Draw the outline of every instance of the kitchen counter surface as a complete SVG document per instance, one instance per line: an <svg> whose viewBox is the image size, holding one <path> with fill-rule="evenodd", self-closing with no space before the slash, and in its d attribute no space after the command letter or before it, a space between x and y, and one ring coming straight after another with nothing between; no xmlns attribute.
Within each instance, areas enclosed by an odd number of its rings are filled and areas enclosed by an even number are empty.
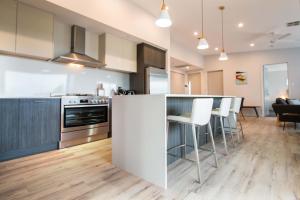
<svg viewBox="0 0 300 200"><path fill-rule="evenodd" d="M9 96L0 96L0 99L59 99L62 97L23 97Z"/></svg>
<svg viewBox="0 0 300 200"><path fill-rule="evenodd" d="M229 96L213 95L195 95L179 94L167 94L164 96L169 97L183 97L190 98L188 97L193 98L224 98L229 97L227 98L232 98L235 96Z"/></svg>

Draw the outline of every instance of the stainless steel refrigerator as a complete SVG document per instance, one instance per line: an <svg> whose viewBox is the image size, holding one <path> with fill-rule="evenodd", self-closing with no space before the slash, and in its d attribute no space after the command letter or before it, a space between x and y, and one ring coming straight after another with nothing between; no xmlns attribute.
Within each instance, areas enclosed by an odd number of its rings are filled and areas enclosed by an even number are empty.
<svg viewBox="0 0 300 200"><path fill-rule="evenodd" d="M166 69L161 69L153 67L148 67L144 70L146 70L146 93L149 94L165 94L169 93L168 80L168 75L165 70Z"/></svg>

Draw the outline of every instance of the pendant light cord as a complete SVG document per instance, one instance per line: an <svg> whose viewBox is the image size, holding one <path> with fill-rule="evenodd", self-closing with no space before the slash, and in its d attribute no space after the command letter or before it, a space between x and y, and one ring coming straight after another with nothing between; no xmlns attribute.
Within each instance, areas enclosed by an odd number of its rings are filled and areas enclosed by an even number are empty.
<svg viewBox="0 0 300 200"><path fill-rule="evenodd" d="M223 9L221 9L221 13L222 25L222 51L224 51L224 24L223 13Z"/></svg>
<svg viewBox="0 0 300 200"><path fill-rule="evenodd" d="M202 22L202 36L200 37L204 38L204 2L203 4L204 0L202 0L201 6L202 6L201 10L202 8L202 20L201 18Z"/></svg>

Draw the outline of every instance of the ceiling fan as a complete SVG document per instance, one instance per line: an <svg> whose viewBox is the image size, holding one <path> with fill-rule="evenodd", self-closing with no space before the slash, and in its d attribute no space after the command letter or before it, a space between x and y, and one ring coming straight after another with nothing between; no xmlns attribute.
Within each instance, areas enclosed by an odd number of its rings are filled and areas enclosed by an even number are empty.
<svg viewBox="0 0 300 200"><path fill-rule="evenodd" d="M270 38L269 45L270 47L274 47L274 46L276 43L277 42L281 40L285 39L291 36L292 35L291 33L279 34L274 32L270 32L272 33L269 33L271 40Z"/></svg>

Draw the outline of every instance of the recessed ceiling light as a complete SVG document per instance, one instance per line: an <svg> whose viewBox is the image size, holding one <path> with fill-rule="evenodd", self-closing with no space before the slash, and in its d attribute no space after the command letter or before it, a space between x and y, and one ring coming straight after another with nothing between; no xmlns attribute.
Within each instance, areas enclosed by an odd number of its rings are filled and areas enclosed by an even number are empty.
<svg viewBox="0 0 300 200"><path fill-rule="evenodd" d="M217 51L220 49L217 47L215 47L214 50Z"/></svg>
<svg viewBox="0 0 300 200"><path fill-rule="evenodd" d="M240 22L238 25L239 28L243 28L244 27L244 23Z"/></svg>
<svg viewBox="0 0 300 200"><path fill-rule="evenodd" d="M256 45L254 43L250 43L250 47L254 47Z"/></svg>
<svg viewBox="0 0 300 200"><path fill-rule="evenodd" d="M198 32L196 32L192 33L196 36L198 35Z"/></svg>
<svg viewBox="0 0 300 200"><path fill-rule="evenodd" d="M188 66L186 66L186 69L189 70L191 68Z"/></svg>

